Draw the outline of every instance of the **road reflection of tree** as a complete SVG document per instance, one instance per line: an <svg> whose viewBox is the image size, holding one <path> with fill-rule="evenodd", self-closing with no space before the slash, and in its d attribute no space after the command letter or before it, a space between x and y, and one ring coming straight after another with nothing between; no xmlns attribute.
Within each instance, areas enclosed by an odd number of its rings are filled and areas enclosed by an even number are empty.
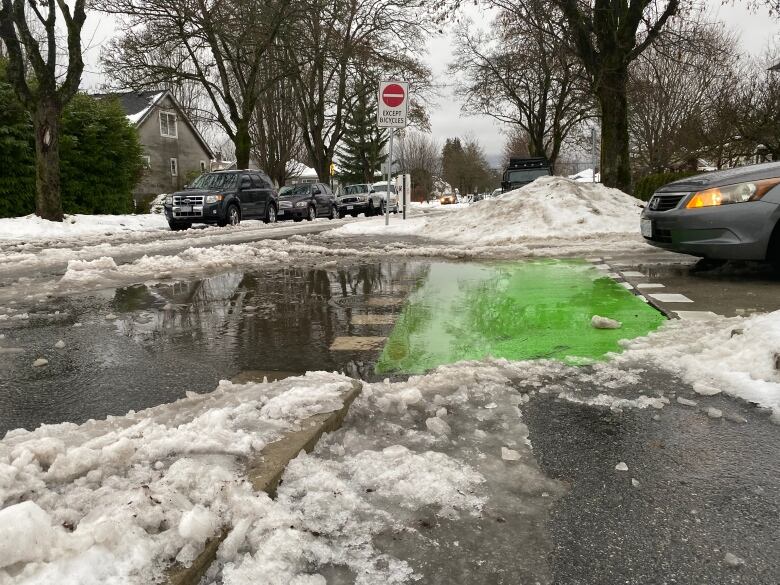
<svg viewBox="0 0 780 585"><path fill-rule="evenodd" d="M166 347L189 353L207 352L211 359L220 356L240 369L301 371L312 369L345 370L350 374L365 377L373 373L373 358L359 353L352 355L331 355L330 346L337 336L355 334L350 321L353 309L340 307L330 302L335 297L399 293L398 282L414 282L419 271L404 264L376 263L331 270L286 267L276 270L242 274L230 273L201 280L174 284L134 287L117 291L114 301L116 309L124 313L119 326L121 332L143 343Z"/></svg>

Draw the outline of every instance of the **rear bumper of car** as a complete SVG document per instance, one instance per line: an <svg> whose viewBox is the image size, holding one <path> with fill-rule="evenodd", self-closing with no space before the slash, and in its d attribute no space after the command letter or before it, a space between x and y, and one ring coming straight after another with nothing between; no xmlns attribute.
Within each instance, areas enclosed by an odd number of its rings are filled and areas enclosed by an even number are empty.
<svg viewBox="0 0 780 585"><path fill-rule="evenodd" d="M776 204L760 201L714 207L694 209L675 209L668 211L653 211L646 208L641 215L643 234L647 243L660 248L701 257L729 260L766 260L769 242L780 211Z"/></svg>

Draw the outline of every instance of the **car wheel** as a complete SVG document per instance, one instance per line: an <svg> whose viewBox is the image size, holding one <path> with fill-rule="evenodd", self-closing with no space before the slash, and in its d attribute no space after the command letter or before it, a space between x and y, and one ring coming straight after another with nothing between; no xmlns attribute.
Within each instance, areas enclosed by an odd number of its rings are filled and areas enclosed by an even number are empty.
<svg viewBox="0 0 780 585"><path fill-rule="evenodd" d="M240 211L236 205L231 205L227 208L225 219L218 222L219 227L224 227L228 225L235 226L240 223Z"/></svg>
<svg viewBox="0 0 780 585"><path fill-rule="evenodd" d="M263 221L266 223L277 223L277 217L276 210L275 206L271 204L267 206L266 216Z"/></svg>
<svg viewBox="0 0 780 585"><path fill-rule="evenodd" d="M185 222L169 221L169 226L172 231L179 231L188 229L192 226L192 222Z"/></svg>
<svg viewBox="0 0 780 585"><path fill-rule="evenodd" d="M309 206L307 220L309 221L313 221L317 216L316 210L314 206Z"/></svg>
<svg viewBox="0 0 780 585"><path fill-rule="evenodd" d="M368 208L365 214L366 217L370 217L376 214L374 206L373 201L369 201Z"/></svg>
<svg viewBox="0 0 780 585"><path fill-rule="evenodd" d="M330 209L329 219L332 220L337 219L338 215L337 209L336 209L335 205L331 205L331 211Z"/></svg>

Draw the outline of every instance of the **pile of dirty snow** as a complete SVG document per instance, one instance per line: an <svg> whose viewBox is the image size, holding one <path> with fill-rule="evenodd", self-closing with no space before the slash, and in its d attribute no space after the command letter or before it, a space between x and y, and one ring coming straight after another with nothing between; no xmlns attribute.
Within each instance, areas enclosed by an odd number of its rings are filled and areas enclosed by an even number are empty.
<svg viewBox="0 0 780 585"><path fill-rule="evenodd" d="M224 381L216 391L204 395L193 394L177 402L118 417L81 424L44 425L32 432L19 429L8 433L0 443L0 583L57 583L61 585L157 582L174 559L186 565L194 559L207 541L225 526L240 523L243 506L257 499L257 506L270 506L268 499L257 498L246 479L244 464L285 431L297 428L299 419L341 408L343 395L354 387L350 378L320 372L271 384L255 383L236 385Z"/></svg>
<svg viewBox="0 0 780 585"><path fill-rule="evenodd" d="M45 220L35 215L12 218L0 218L0 240L49 240L72 239L88 235L167 230L170 229L163 214L116 215L89 215L75 214L66 216L63 222L56 222Z"/></svg>
<svg viewBox="0 0 780 585"><path fill-rule="evenodd" d="M614 357L616 363L631 363L648 361L681 376L701 395L712 395L722 393L745 400L771 410L773 422L780 424L780 311L750 317L720 318L703 321L674 321L645 337L628 342L626 352Z"/></svg>
<svg viewBox="0 0 780 585"><path fill-rule="evenodd" d="M616 189L609 188L597 183L585 183L554 176L539 178L529 185L494 198L477 202L448 214L409 221L405 224L397 222L386 228L383 221L374 220L346 225L329 233L344 236L367 235L415 235L454 243L492 245L532 238L578 238L600 234L637 233L642 202Z"/></svg>

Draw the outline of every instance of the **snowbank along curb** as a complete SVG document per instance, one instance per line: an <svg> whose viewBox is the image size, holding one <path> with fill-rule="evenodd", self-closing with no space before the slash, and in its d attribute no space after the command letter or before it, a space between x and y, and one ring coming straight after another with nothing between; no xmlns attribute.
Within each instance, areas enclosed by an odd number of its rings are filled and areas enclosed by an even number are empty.
<svg viewBox="0 0 780 585"><path fill-rule="evenodd" d="M264 491L271 497L275 496L277 487L288 463L303 451L310 452L315 446L324 433L332 432L340 428L352 403L362 390L362 382L354 380L352 389L343 398L343 406L336 411L314 415L302 422L300 430L289 432L282 438L266 446L259 457L247 464L247 475L255 491ZM203 550L188 568L177 564L168 571L167 585L195 585L200 582L211 564L216 558L219 547L231 531L227 528L206 543Z"/></svg>

